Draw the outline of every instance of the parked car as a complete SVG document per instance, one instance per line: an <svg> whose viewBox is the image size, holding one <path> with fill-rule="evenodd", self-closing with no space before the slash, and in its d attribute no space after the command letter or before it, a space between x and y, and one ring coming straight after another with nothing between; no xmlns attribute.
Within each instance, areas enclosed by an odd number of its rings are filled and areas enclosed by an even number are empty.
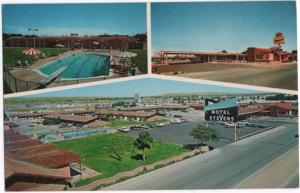
<svg viewBox="0 0 300 193"><path fill-rule="evenodd" d="M150 123L146 125L148 126L146 127L153 128L155 127L155 124Z"/></svg>
<svg viewBox="0 0 300 193"><path fill-rule="evenodd" d="M232 122L226 122L225 125L225 127L229 128L230 127L234 127L236 125Z"/></svg>
<svg viewBox="0 0 300 193"><path fill-rule="evenodd" d="M139 126L143 129L150 129L150 127L146 125Z"/></svg>
<svg viewBox="0 0 300 193"><path fill-rule="evenodd" d="M158 123L154 126L158 127L162 127L166 124L164 123Z"/></svg>
<svg viewBox="0 0 300 193"><path fill-rule="evenodd" d="M142 130L142 127L139 125L134 125L136 126L131 126L130 129L135 130Z"/></svg>
<svg viewBox="0 0 300 193"><path fill-rule="evenodd" d="M208 121L207 123L211 125L215 125L219 122L213 121Z"/></svg>
<svg viewBox="0 0 300 193"><path fill-rule="evenodd" d="M240 121L242 122L237 122L236 127L239 128L245 127L247 124L248 123L244 122Z"/></svg>
<svg viewBox="0 0 300 193"><path fill-rule="evenodd" d="M182 123L184 122L188 122L190 121L186 118L181 118L178 120Z"/></svg>
<svg viewBox="0 0 300 193"><path fill-rule="evenodd" d="M179 124L182 122L178 119L171 119L170 123Z"/></svg>
<svg viewBox="0 0 300 193"><path fill-rule="evenodd" d="M175 115L172 117L179 118L184 118L180 115Z"/></svg>
<svg viewBox="0 0 300 193"><path fill-rule="evenodd" d="M126 133L130 131L130 128L123 127L118 129L119 132L123 132Z"/></svg>
<svg viewBox="0 0 300 193"><path fill-rule="evenodd" d="M263 122L259 123L257 123L257 127L260 128L267 128L269 125L269 123Z"/></svg>
<svg viewBox="0 0 300 193"><path fill-rule="evenodd" d="M217 122L221 125L225 125L227 123L223 121L219 121Z"/></svg>

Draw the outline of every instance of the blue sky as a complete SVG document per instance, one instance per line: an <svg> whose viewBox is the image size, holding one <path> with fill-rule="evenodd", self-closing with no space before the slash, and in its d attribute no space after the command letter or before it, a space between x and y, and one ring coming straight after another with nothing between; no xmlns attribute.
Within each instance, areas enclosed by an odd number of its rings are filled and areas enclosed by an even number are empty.
<svg viewBox="0 0 300 193"><path fill-rule="evenodd" d="M97 4L16 4L12 5L8 4L2 6L3 14L3 22L4 32L30 34L32 33L27 31L28 27L37 27L39 30L38 34L43 35L43 34L50 35L64 35L72 33L78 33L81 35L87 34L88 35L96 35L105 33L110 34L129 34L129 35L146 32L146 3L109 3L107 4L99 3Z"/></svg>
<svg viewBox="0 0 300 193"><path fill-rule="evenodd" d="M152 49L154 52L158 50L186 50L209 51L218 51L225 50L235 52L241 52L252 46L261 47L269 47L273 46L273 38L276 32L281 32L285 35L286 43L283 48L291 51L297 48L296 41L296 7L294 1L280 2L261 2L211 2L189 3L153 3L151 7L152 35Z"/></svg>
<svg viewBox="0 0 300 193"><path fill-rule="evenodd" d="M137 92L141 96L152 96L165 94L170 93L177 93L206 92L204 93L211 92L218 93L216 92L227 93L260 93L257 91L219 86L215 86L211 85L195 83L189 83L180 81L166 80L151 78L141 78L143 79L125 81L100 85L84 87L72 89L68 89L60 91L54 91L46 93L26 96L27 97L67 97L90 96L117 97L133 97Z"/></svg>

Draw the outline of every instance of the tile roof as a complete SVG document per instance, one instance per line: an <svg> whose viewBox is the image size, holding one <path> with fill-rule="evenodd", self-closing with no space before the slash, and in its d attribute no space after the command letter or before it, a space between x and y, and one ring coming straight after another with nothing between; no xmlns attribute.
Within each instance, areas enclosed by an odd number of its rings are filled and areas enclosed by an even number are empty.
<svg viewBox="0 0 300 193"><path fill-rule="evenodd" d="M265 110L262 108L242 108L244 109L239 109L239 111L238 115L242 115L254 113L263 112L270 112L266 110Z"/></svg>
<svg viewBox="0 0 300 193"><path fill-rule="evenodd" d="M87 123L96 119L96 117L88 116L84 116L68 114L50 114L46 116L45 117L45 118L56 119L64 120L67 121L71 121L81 123Z"/></svg>

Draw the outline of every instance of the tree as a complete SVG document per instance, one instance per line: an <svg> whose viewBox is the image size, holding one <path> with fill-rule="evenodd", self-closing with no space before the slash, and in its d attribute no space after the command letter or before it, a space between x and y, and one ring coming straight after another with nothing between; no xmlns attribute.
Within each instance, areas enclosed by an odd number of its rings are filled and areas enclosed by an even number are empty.
<svg viewBox="0 0 300 193"><path fill-rule="evenodd" d="M203 125L199 124L201 125L199 125L195 127L191 130L190 135L191 136L195 139L197 139L198 143L197 141L198 146L202 144L206 141L210 141L217 142L219 139L219 133L214 129L210 127Z"/></svg>
<svg viewBox="0 0 300 193"><path fill-rule="evenodd" d="M229 53L225 50L222 50L221 53Z"/></svg>
<svg viewBox="0 0 300 193"><path fill-rule="evenodd" d="M142 150L143 154L143 160L147 159L146 158L145 152L146 148L149 149L151 148L151 143L153 142L153 138L150 136L149 132L145 131L141 131L143 132L140 132L138 138L136 138L133 144L138 150Z"/></svg>

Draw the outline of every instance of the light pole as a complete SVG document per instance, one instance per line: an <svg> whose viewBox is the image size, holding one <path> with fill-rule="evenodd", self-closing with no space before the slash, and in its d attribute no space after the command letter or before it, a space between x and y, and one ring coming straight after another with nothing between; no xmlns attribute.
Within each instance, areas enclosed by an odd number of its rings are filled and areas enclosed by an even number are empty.
<svg viewBox="0 0 300 193"><path fill-rule="evenodd" d="M33 39L33 48L35 48L35 32L38 31L38 28L34 28L36 27L32 28L28 28L28 31L32 31Z"/></svg>

